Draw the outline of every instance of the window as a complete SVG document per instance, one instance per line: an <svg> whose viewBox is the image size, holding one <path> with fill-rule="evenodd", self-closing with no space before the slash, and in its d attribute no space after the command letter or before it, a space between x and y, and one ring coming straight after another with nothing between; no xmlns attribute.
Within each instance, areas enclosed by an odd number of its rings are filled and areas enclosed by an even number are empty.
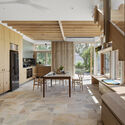
<svg viewBox="0 0 125 125"><path fill-rule="evenodd" d="M47 65L50 66L51 64L52 57L51 56L51 44L44 44L40 45L35 45L36 57L37 64Z"/></svg>
<svg viewBox="0 0 125 125"><path fill-rule="evenodd" d="M101 67L101 63L100 62L101 58L100 60L100 54L97 53L96 56L97 68L97 75L100 75Z"/></svg>
<svg viewBox="0 0 125 125"><path fill-rule="evenodd" d="M37 62L38 64L47 65L51 65L51 52L37 52Z"/></svg>
<svg viewBox="0 0 125 125"><path fill-rule="evenodd" d="M122 68L121 70L122 65L121 67L122 64L121 61L118 61L118 67L115 67L118 69L117 72L118 70L116 78L117 80L121 80Z"/></svg>
<svg viewBox="0 0 125 125"><path fill-rule="evenodd" d="M111 58L111 54L112 53L108 52L104 54L104 74L108 77L110 77L110 68Z"/></svg>
<svg viewBox="0 0 125 125"><path fill-rule="evenodd" d="M35 45L35 49L36 51L40 51L51 50L51 44L49 43L50 44L44 43L46 44L39 45Z"/></svg>

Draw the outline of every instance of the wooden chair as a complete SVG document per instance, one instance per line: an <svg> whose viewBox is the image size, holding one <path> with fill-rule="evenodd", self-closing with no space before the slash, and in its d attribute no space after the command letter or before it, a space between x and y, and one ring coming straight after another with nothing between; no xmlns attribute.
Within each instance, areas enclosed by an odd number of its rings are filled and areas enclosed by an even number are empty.
<svg viewBox="0 0 125 125"><path fill-rule="evenodd" d="M41 87L41 90L42 92L43 80L42 76L38 75L34 75L33 78L34 79L33 86L33 92L36 85L38 90L39 87ZM46 90L47 92L47 83L46 82L48 81L45 81Z"/></svg>
<svg viewBox="0 0 125 125"><path fill-rule="evenodd" d="M80 89L81 87L83 92L83 75L82 74L78 74L78 78L73 78L72 81L72 89L73 87L75 92L75 88L76 84L80 86Z"/></svg>
<svg viewBox="0 0 125 125"><path fill-rule="evenodd" d="M34 79L33 84L33 91L36 85L37 87L38 89L41 85L42 87L43 81L43 79L41 78L42 77L37 74L34 74L33 77L33 81Z"/></svg>

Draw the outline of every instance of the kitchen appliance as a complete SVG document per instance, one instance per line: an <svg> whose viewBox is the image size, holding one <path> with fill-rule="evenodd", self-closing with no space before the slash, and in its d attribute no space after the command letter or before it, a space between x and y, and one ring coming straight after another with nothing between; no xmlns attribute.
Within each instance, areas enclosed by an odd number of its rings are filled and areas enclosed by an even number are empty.
<svg viewBox="0 0 125 125"><path fill-rule="evenodd" d="M36 64L35 59L31 58L23 58L23 67L28 67L37 65Z"/></svg>
<svg viewBox="0 0 125 125"><path fill-rule="evenodd" d="M27 79L32 77L32 68L28 68L30 69L27 69Z"/></svg>
<svg viewBox="0 0 125 125"><path fill-rule="evenodd" d="M10 90L12 91L18 88L19 88L19 60L18 51L16 51L10 50Z"/></svg>

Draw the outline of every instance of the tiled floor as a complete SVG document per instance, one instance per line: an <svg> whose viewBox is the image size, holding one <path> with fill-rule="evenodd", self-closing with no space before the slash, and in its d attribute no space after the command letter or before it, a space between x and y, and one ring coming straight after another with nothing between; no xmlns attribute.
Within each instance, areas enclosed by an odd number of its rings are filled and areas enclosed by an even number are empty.
<svg viewBox="0 0 125 125"><path fill-rule="evenodd" d="M53 87L48 87L47 93L46 94L46 98L42 99L42 94L40 90L36 88L34 92L32 89L32 81L22 86L17 90L9 93L0 97L0 125L97 125L97 121L101 120L100 119L100 105L99 100L100 102L100 96L98 90L98 86L91 85L89 79L84 80L84 90L82 91L81 92L78 86L75 92L72 89L72 96L70 99L68 96L68 88L67 86L59 85L53 85Z"/></svg>

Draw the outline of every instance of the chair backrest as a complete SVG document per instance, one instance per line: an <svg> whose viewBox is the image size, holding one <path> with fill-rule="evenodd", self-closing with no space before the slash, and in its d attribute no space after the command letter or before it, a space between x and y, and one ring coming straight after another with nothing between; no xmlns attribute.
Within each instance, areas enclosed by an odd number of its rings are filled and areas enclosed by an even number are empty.
<svg viewBox="0 0 125 125"><path fill-rule="evenodd" d="M83 80L83 76L85 75L82 74L78 74L79 80L82 81Z"/></svg>

